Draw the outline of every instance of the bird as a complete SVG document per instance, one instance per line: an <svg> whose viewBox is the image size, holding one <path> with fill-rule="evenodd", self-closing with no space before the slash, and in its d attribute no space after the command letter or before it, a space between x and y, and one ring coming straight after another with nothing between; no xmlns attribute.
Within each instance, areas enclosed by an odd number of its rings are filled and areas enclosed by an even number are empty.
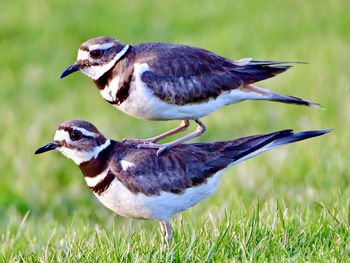
<svg viewBox="0 0 350 263"><path fill-rule="evenodd" d="M79 167L84 176L86 183L100 202L105 206L121 216L133 218L156 220L160 222L162 234L166 242L170 241L172 236L169 220L175 214L188 209L214 193L219 185L221 175L232 166L273 148L328 133L331 130L318 130L295 133L291 130L283 130L266 134L245 137L233 140L205 143L179 144L171 148L158 157L155 148L136 148L137 142L133 144L106 138L94 125L89 122L80 120L70 120L60 124L52 141L36 150L34 154L39 154L56 149L68 158L73 160Z"/></svg>
<svg viewBox="0 0 350 263"><path fill-rule="evenodd" d="M258 61L248 58L233 60L220 56L204 49L185 45L166 43L143 43L135 45L128 45L121 42L112 37L102 36L90 39L80 45L75 63L62 72L60 79L74 72L80 71L93 79L102 97L108 102L121 111L139 119L152 120L181 120L180 125L176 128L154 137L142 140L134 140L130 139L124 141L136 141L140 143L139 147L153 147L158 148L158 156L165 150L175 145L202 135L207 128L200 119L205 116L226 105L232 104L247 100L265 100L316 107L320 104L291 96L281 95L259 87L255 83L275 76L288 70L294 62ZM169 143L161 144L156 143L167 137L186 130L190 124L190 120L194 120L198 125L195 131Z"/></svg>

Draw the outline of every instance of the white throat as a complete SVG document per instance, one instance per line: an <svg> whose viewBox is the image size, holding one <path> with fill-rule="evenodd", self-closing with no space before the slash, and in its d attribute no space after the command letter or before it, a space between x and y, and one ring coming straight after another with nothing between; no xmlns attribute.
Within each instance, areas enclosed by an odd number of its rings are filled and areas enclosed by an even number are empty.
<svg viewBox="0 0 350 263"><path fill-rule="evenodd" d="M81 69L82 72L89 77L95 80L99 78L106 72L111 69L120 58L128 51L129 47L129 45L125 45L123 49L117 53L111 61L105 64L93 66L85 67ZM78 60L83 60L90 59L89 52L84 50L79 50L78 53Z"/></svg>
<svg viewBox="0 0 350 263"><path fill-rule="evenodd" d="M68 158L73 160L77 165L80 165L81 163L89 161L97 157L99 153L110 145L110 141L108 138L105 143L97 147L96 147L91 151L80 151L75 149L71 149L66 147L58 147L57 150L59 151Z"/></svg>

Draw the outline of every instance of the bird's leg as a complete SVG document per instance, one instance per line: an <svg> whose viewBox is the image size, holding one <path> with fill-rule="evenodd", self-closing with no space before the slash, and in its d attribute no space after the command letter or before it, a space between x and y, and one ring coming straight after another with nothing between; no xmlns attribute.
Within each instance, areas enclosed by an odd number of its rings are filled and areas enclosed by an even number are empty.
<svg viewBox="0 0 350 263"><path fill-rule="evenodd" d="M182 120L181 124L177 127L171 130L157 136L146 139L147 142L150 142L155 143L168 137L180 132L184 131L188 128L190 123L189 122L188 120Z"/></svg>
<svg viewBox="0 0 350 263"><path fill-rule="evenodd" d="M181 132L185 130L189 127L189 123L190 124L188 120L183 120L179 126L171 130L161 134L157 136L146 139L123 139L122 143L123 142L130 143L141 143L139 144L146 143L155 143L166 138L175 134ZM158 146L158 148L160 147L162 146Z"/></svg>
<svg viewBox="0 0 350 263"><path fill-rule="evenodd" d="M172 231L170 225L168 221L160 221L160 224L163 237L167 245L168 244L169 244L172 239Z"/></svg>
<svg viewBox="0 0 350 263"><path fill-rule="evenodd" d="M147 143L147 139L140 139L128 138L124 138L122 141L122 143L138 144L142 144Z"/></svg>
<svg viewBox="0 0 350 263"><path fill-rule="evenodd" d="M163 143L157 152L157 154L159 157L161 153L166 150L179 144L183 143L196 137L198 137L202 135L205 132L206 128L204 124L198 119L195 120L195 121L198 125L197 129L193 132L187 135L168 143L164 144Z"/></svg>
<svg viewBox="0 0 350 263"><path fill-rule="evenodd" d="M164 151L179 144L183 143L196 137L198 137L202 135L205 132L206 128L204 124L198 119L195 120L195 121L198 125L197 129L193 132L187 135L175 140L168 143L162 144L149 143L139 144L138 143L137 148L145 148L158 149L157 153L158 157Z"/></svg>

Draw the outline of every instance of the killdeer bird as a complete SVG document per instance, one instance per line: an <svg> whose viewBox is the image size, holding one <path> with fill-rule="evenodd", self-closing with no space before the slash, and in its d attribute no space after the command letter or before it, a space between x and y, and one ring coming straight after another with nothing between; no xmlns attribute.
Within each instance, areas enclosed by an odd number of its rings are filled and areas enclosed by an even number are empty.
<svg viewBox="0 0 350 263"><path fill-rule="evenodd" d="M280 95L254 85L255 82L270 78L287 70L291 63L268 61L255 61L251 59L232 60L225 58L203 49L189 46L164 43L145 43L133 46L124 44L111 37L96 37L85 42L80 46L76 62L61 74L61 78L79 70L88 76L92 78L104 99L118 109L130 115L141 119L154 120L182 120L179 127L159 135L139 142L147 142L142 147L158 147L158 155L166 149L201 135L205 130L205 126L199 119L206 116L223 106L247 100L266 100L317 107L317 103L290 96ZM196 131L169 143L161 145L155 144L160 140L186 129L189 125L189 120L193 120L199 125Z"/></svg>
<svg viewBox="0 0 350 263"><path fill-rule="evenodd" d="M54 140L37 150L35 155L56 149L79 165L87 184L101 203L121 216L146 219L152 219L160 221L162 232L167 241L171 236L171 229L169 223L170 218L174 215L193 206L215 192L219 185L221 175L230 167L270 149L287 144L325 134L330 130L322 130L294 133L290 130L285 130L262 135L251 136L229 141L208 143L180 144L173 147L157 158L155 149L138 149L130 143L125 143L109 139L99 132L95 126L86 121L75 120L62 122L55 133Z"/></svg>

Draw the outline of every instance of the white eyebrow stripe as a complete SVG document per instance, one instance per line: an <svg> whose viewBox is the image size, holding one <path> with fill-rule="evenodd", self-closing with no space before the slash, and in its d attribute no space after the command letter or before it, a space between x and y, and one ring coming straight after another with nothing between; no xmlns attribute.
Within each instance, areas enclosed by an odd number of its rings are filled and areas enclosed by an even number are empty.
<svg viewBox="0 0 350 263"><path fill-rule="evenodd" d="M101 50L106 50L110 48L115 44L113 43L107 43L103 44L99 44L91 45L89 48L90 51L94 50L103 49Z"/></svg>
<svg viewBox="0 0 350 263"><path fill-rule="evenodd" d="M92 137L96 137L97 134L93 132L91 132L83 128L79 127L75 127L72 129L76 130L81 131L84 135Z"/></svg>

